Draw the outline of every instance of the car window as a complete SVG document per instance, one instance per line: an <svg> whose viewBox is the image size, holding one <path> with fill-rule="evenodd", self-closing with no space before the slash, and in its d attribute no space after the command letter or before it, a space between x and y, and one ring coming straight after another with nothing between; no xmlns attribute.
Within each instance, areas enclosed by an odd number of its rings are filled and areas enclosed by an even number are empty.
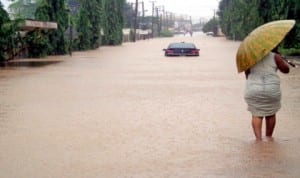
<svg viewBox="0 0 300 178"><path fill-rule="evenodd" d="M194 44L190 43L174 43L170 44L168 48L196 48Z"/></svg>

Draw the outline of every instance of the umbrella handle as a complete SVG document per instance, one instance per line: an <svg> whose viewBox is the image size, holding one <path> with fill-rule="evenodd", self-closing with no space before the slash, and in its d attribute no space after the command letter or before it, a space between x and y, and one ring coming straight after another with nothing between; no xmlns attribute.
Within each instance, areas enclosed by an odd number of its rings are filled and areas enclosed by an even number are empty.
<svg viewBox="0 0 300 178"><path fill-rule="evenodd" d="M293 67L297 67L296 64L295 64L291 61L286 58L286 56L282 56L282 57L287 63Z"/></svg>

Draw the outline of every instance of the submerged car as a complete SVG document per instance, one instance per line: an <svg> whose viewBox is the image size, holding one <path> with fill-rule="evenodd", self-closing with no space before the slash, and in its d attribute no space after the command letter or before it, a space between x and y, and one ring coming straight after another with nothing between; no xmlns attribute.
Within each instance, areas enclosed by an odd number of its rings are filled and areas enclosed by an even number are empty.
<svg viewBox="0 0 300 178"><path fill-rule="evenodd" d="M199 53L200 49L199 49L194 45L196 44L190 43L182 42L178 42L176 43L172 43L168 45L167 49L163 49L165 56L199 56Z"/></svg>

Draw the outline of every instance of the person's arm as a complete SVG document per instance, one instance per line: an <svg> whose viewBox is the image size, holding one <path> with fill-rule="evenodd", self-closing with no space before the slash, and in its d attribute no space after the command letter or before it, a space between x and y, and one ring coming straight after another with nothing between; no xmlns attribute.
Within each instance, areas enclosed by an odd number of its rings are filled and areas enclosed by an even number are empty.
<svg viewBox="0 0 300 178"><path fill-rule="evenodd" d="M289 73L289 67L287 63L282 58L279 54L275 54L275 62L279 70L283 73Z"/></svg>

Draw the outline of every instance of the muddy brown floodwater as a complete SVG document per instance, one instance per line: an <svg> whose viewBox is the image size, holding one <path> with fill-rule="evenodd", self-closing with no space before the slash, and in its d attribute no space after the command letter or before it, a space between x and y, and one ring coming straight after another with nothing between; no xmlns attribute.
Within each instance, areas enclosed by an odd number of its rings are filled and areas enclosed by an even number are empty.
<svg viewBox="0 0 300 178"><path fill-rule="evenodd" d="M273 141L255 142L250 123L250 116L243 98L245 80L243 74L237 74L235 63L235 54L240 42L228 41L224 38L215 38L199 34L192 37L180 37L145 40L114 47L102 47L97 50L85 52L74 52L73 56L51 57L40 60L40 64L20 63L0 69L0 178L7 178L203 178L231 178L235 177L272 178L299 177L300 173L300 116L299 112L300 94L300 69L293 69L289 75L280 74L282 83L282 108L278 114L278 120ZM201 49L201 57L164 57L162 49L171 41L192 41Z"/></svg>

